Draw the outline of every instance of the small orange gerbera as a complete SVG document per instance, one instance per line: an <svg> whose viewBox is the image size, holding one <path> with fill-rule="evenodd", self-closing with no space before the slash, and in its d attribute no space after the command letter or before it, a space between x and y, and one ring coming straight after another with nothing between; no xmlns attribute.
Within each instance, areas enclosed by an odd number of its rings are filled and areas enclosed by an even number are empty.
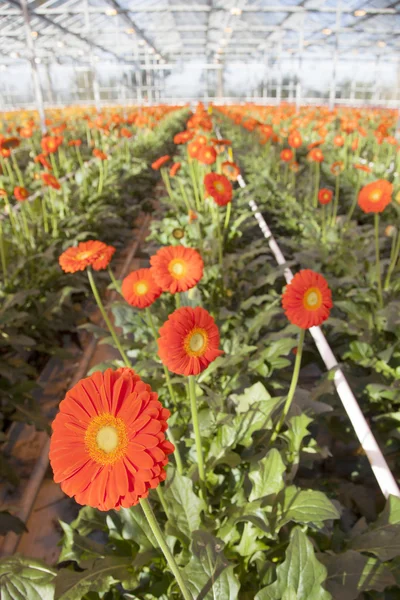
<svg viewBox="0 0 400 600"><path fill-rule="evenodd" d="M318 200L321 205L325 205L330 203L332 199L333 194L332 191L326 188L321 188L319 191L318 196Z"/></svg>
<svg viewBox="0 0 400 600"><path fill-rule="evenodd" d="M208 165L213 164L216 160L217 154L215 148L211 146L205 145L201 145L199 150L197 156L198 161L204 164Z"/></svg>
<svg viewBox="0 0 400 600"><path fill-rule="evenodd" d="M361 170L365 172L370 173L372 172L372 169L367 165L363 164L359 163L361 164L354 164L354 166L357 170Z"/></svg>
<svg viewBox="0 0 400 600"><path fill-rule="evenodd" d="M344 145L345 141L343 136L339 135L338 135L333 138L333 145L337 147L341 147Z"/></svg>
<svg viewBox="0 0 400 600"><path fill-rule="evenodd" d="M174 177L177 174L181 167L181 163L179 162L175 162L170 169L169 173L170 177Z"/></svg>
<svg viewBox="0 0 400 600"><path fill-rule="evenodd" d="M13 192L15 197L17 201L23 202L24 201L29 197L29 193L27 189L26 188L21 186L16 186L18 187L14 187L14 191Z"/></svg>
<svg viewBox="0 0 400 600"><path fill-rule="evenodd" d="M92 153L94 156L102 161L104 161L108 159L108 157L106 153L97 148L94 148L92 152Z"/></svg>
<svg viewBox="0 0 400 600"><path fill-rule="evenodd" d="M52 166L47 159L46 155L44 153L40 153L34 158L34 162L37 163L39 163L44 167L50 170L52 170Z"/></svg>
<svg viewBox="0 0 400 600"><path fill-rule="evenodd" d="M240 175L240 169L236 163L234 162L226 161L221 164L222 173L232 181L236 181L238 176Z"/></svg>
<svg viewBox="0 0 400 600"><path fill-rule="evenodd" d="M110 245L105 245L104 243L104 248L100 252L96 258L91 264L92 268L96 271L103 270L107 268L116 250L116 248Z"/></svg>
<svg viewBox="0 0 400 600"><path fill-rule="evenodd" d="M362 188L358 197L358 204L365 213L381 213L385 208L392 201L393 185L386 180L381 179L370 183Z"/></svg>
<svg viewBox="0 0 400 600"><path fill-rule="evenodd" d="M302 138L299 132L297 131L293 131L288 137L288 143L291 148L297 148L301 147L302 143Z"/></svg>
<svg viewBox="0 0 400 600"><path fill-rule="evenodd" d="M232 185L228 179L223 175L215 173L207 173L204 178L204 184L206 192L210 195L219 206L224 206L230 203L232 199Z"/></svg>
<svg viewBox="0 0 400 600"><path fill-rule="evenodd" d="M344 165L343 161L337 161L333 163L330 168L331 173L336 176L340 175L340 173L344 171Z"/></svg>
<svg viewBox="0 0 400 600"><path fill-rule="evenodd" d="M197 141L193 141L188 144L187 149L190 158L197 158L198 154L200 150L201 146Z"/></svg>
<svg viewBox="0 0 400 600"><path fill-rule="evenodd" d="M61 185L57 178L53 175L49 173L41 173L41 177L44 184L57 190L61 189Z"/></svg>
<svg viewBox="0 0 400 600"><path fill-rule="evenodd" d="M200 374L207 366L223 353L219 348L220 338L218 329L211 315L204 309L200 307L193 308L189 307L182 307L171 314L159 331L160 336L158 340L159 356L165 366L174 373L187 376Z"/></svg>
<svg viewBox="0 0 400 600"><path fill-rule="evenodd" d="M282 305L285 311L287 317L291 323L303 329L307 329L311 327L320 325L329 317L330 311L333 305L330 290L327 282L323 276L309 269L299 271L287 286L282 296Z"/></svg>
<svg viewBox="0 0 400 600"><path fill-rule="evenodd" d="M158 170L171 159L169 155L164 155L152 163L151 166L153 170Z"/></svg>
<svg viewBox="0 0 400 600"><path fill-rule="evenodd" d="M90 506L103 511L136 505L141 499L147 497L149 490L157 487L166 477L165 467L175 447L164 438L170 412L161 405L156 394L132 369L123 368L115 371L108 369L104 373L96 372L79 382L68 391L64 400L60 403L59 412L53 422L49 456L56 483L60 483L65 494L74 498L78 504Z"/></svg>
<svg viewBox="0 0 400 600"><path fill-rule="evenodd" d="M194 137L194 133L191 131L185 131L187 130L180 132L174 136L174 142L176 145L183 144L187 143L189 141Z"/></svg>
<svg viewBox="0 0 400 600"><path fill-rule="evenodd" d="M322 152L319 148L314 148L307 154L307 159L313 162L321 163L324 159L324 156Z"/></svg>
<svg viewBox="0 0 400 600"><path fill-rule="evenodd" d="M47 154L56 152L61 144L62 144L64 138L61 136L44 136L41 141L41 146L43 150L43 152Z"/></svg>
<svg viewBox="0 0 400 600"><path fill-rule="evenodd" d="M162 292L161 288L156 284L153 278L151 268L144 268L132 272L123 280L121 290L123 297L130 305L141 309L149 307L161 294Z"/></svg>
<svg viewBox="0 0 400 600"><path fill-rule="evenodd" d="M152 276L157 285L165 292L169 292L173 294L186 291L194 287L202 278L204 265L202 257L196 250L182 246L168 246L162 248L154 255L150 259Z"/></svg>
<svg viewBox="0 0 400 600"><path fill-rule="evenodd" d="M59 258L59 263L64 272L71 273L84 270L89 266L94 265L95 261L100 259L107 249L107 245L100 241L91 240L86 242L80 242L77 246L71 247L61 254Z"/></svg>
<svg viewBox="0 0 400 600"><path fill-rule="evenodd" d="M293 152L291 149L287 148L281 151L280 156L281 160L285 162L290 162L293 158Z"/></svg>
<svg viewBox="0 0 400 600"><path fill-rule="evenodd" d="M68 142L68 146L73 147L80 147L82 144L82 140L78 139L73 139Z"/></svg>

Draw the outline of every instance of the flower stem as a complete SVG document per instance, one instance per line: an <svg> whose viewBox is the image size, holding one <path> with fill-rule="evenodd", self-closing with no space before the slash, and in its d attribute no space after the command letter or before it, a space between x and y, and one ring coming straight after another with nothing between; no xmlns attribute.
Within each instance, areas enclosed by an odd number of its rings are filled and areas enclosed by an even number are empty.
<svg viewBox="0 0 400 600"><path fill-rule="evenodd" d="M121 294L121 286L120 284L115 277L115 276L110 266L108 266L108 272L111 280L113 284L116 291L120 294Z"/></svg>
<svg viewBox="0 0 400 600"><path fill-rule="evenodd" d="M293 399L297 384L299 376L305 335L306 330L301 328L300 332L294 368L291 382L287 398L286 399L281 416L271 436L270 443L274 443L285 420L291 405Z"/></svg>
<svg viewBox="0 0 400 600"><path fill-rule="evenodd" d="M378 289L379 303L380 308L383 308L383 300L382 285L381 276L380 259L379 236L379 213L374 213L375 236L375 240L376 262L376 276L378 285Z"/></svg>
<svg viewBox="0 0 400 600"><path fill-rule="evenodd" d="M99 175L98 188L97 192L99 196L102 193L104 180L104 175L103 162L101 159L99 162Z"/></svg>
<svg viewBox="0 0 400 600"><path fill-rule="evenodd" d="M348 224L350 222L357 204L359 191L360 189L360 176L358 173L357 179L354 197L349 212L347 216L347 220Z"/></svg>
<svg viewBox="0 0 400 600"><path fill-rule="evenodd" d="M391 258L386 277L384 287L385 290L388 290L390 286L390 281L392 273L396 265L399 256L400 250L400 232L397 232L397 237L394 237L392 247Z"/></svg>
<svg viewBox="0 0 400 600"><path fill-rule="evenodd" d="M177 582L183 596L185 600L193 600L192 596L189 591L172 554L167 544L163 534L159 526L152 509L148 500L142 498L140 501L141 506L145 515L151 530L158 543L161 550Z"/></svg>
<svg viewBox="0 0 400 600"><path fill-rule="evenodd" d="M332 219L331 223L333 227L336 225L336 221L338 209L339 200L340 180L340 175L336 175L335 190L335 195L334 202L333 206Z"/></svg>
<svg viewBox="0 0 400 600"><path fill-rule="evenodd" d="M205 475L203 458L202 449L202 445L199 425L198 416L196 395L195 384L196 386L195 376L189 376L189 390L191 410L193 426L195 437L198 465L199 477L202 484L205 480Z"/></svg>
<svg viewBox="0 0 400 600"><path fill-rule="evenodd" d="M88 267L87 272L90 285L97 304L103 318L107 326L115 345L120 353L122 358L124 362L127 367L131 368L131 364L126 354L121 345L117 335L113 326L108 316L99 294L92 272L90 267Z"/></svg>
<svg viewBox="0 0 400 600"><path fill-rule="evenodd" d="M314 208L317 208L318 204L318 194L319 190L320 174L320 163L316 161L315 174L315 181L314 200Z"/></svg>
<svg viewBox="0 0 400 600"><path fill-rule="evenodd" d="M180 294L178 291L175 295L176 309L179 309L181 307L181 303Z"/></svg>
<svg viewBox="0 0 400 600"><path fill-rule="evenodd" d="M2 223L0 219L0 252L2 269L3 273L4 283L6 286L8 282L7 277L7 265L5 249L4 245L3 232Z"/></svg>
<svg viewBox="0 0 400 600"><path fill-rule="evenodd" d="M230 201L227 206L225 218L224 225L224 229L225 231L228 227L230 219L231 213L231 211L232 201Z"/></svg>
<svg viewBox="0 0 400 600"><path fill-rule="evenodd" d="M168 520L171 520L167 504L166 503L163 491L163 489L160 484L156 489L157 489L157 493L161 504Z"/></svg>

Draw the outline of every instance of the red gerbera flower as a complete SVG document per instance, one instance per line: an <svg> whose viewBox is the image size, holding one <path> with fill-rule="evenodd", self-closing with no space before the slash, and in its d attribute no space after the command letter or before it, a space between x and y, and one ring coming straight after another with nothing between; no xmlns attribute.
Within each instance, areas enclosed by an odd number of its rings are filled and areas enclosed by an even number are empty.
<svg viewBox="0 0 400 600"><path fill-rule="evenodd" d="M162 290L173 294L186 291L194 287L202 279L204 263L201 256L196 250L182 246L168 246L160 249L155 255L150 258L152 277Z"/></svg>
<svg viewBox="0 0 400 600"><path fill-rule="evenodd" d="M63 141L63 137L61 136L44 136L41 141L41 146L43 150L46 154L53 153L55 153Z"/></svg>
<svg viewBox="0 0 400 600"><path fill-rule="evenodd" d="M170 160L170 156L169 155L165 155L153 162L151 166L153 170L158 170L166 163Z"/></svg>
<svg viewBox="0 0 400 600"><path fill-rule="evenodd" d="M178 145L179 144L184 144L191 140L194 136L194 132L190 131L184 131L179 133L174 136L174 143Z"/></svg>
<svg viewBox="0 0 400 600"><path fill-rule="evenodd" d="M71 273L84 270L89 266L93 265L95 261L101 258L104 254L107 248L106 244L100 241L91 240L86 242L80 242L77 246L71 247L61 254L59 258L59 263L64 272Z"/></svg>
<svg viewBox="0 0 400 600"><path fill-rule="evenodd" d="M393 186L390 182L381 179L373 182L363 187L360 192L358 198L358 204L365 213L381 213L392 200Z"/></svg>
<svg viewBox="0 0 400 600"><path fill-rule="evenodd" d="M41 177L43 181L44 184L58 190L62 187L60 183L55 176L49 173L41 173Z"/></svg>
<svg viewBox="0 0 400 600"><path fill-rule="evenodd" d="M52 169L52 166L47 159L45 154L43 153L41 153L35 157L34 160L35 163L40 163L44 167L50 170Z"/></svg>
<svg viewBox="0 0 400 600"><path fill-rule="evenodd" d="M282 296L282 305L285 311L287 317L292 324L304 329L320 325L329 317L330 311L333 305L331 297L331 293L327 282L323 276L309 269L299 271L287 286Z"/></svg>
<svg viewBox="0 0 400 600"><path fill-rule="evenodd" d="M110 245L105 245L104 243L104 248L98 255L91 265L93 269L97 271L106 269L111 261L112 257L117 249Z"/></svg>
<svg viewBox="0 0 400 600"><path fill-rule="evenodd" d="M149 268L144 268L132 272L123 280L121 289L123 297L130 305L141 309L149 307L161 294L162 290L154 280L152 274L152 270Z"/></svg>
<svg viewBox="0 0 400 600"><path fill-rule="evenodd" d="M105 511L122 507L129 508L147 496L150 489L156 488L166 477L165 467L168 462L168 455L173 452L174 446L164 438L170 412L161 405L156 394L132 369L124 368L116 371L108 369L103 373L97 372L82 380L67 392L65 399L60 403L59 412L53 422L49 456L56 483L60 483L63 491L82 505L86 505Z"/></svg>
<svg viewBox="0 0 400 600"><path fill-rule="evenodd" d="M321 188L319 191L318 196L318 200L321 205L325 205L330 203L332 199L333 194L332 191L326 188Z"/></svg>
<svg viewBox="0 0 400 600"><path fill-rule="evenodd" d="M158 343L160 359L167 368L174 373L188 376L198 374L205 370L211 362L223 353L219 348L220 338L218 329L211 315L204 309L200 307L193 308L189 307L182 307L171 314L159 331L160 335Z"/></svg>
<svg viewBox="0 0 400 600"><path fill-rule="evenodd" d="M29 196L29 192L26 188L21 186L16 186L18 187L14 187L14 195L16 199L16 200L21 202L26 200Z"/></svg>
<svg viewBox="0 0 400 600"><path fill-rule="evenodd" d="M204 178L204 184L206 192L210 195L219 206L223 206L228 204L232 199L232 185L228 179L223 175L215 173L207 173Z"/></svg>

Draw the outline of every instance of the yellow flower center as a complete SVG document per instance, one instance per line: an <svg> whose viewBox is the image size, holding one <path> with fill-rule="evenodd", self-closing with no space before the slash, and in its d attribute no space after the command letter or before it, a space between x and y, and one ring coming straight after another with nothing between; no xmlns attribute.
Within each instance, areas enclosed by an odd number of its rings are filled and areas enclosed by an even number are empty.
<svg viewBox="0 0 400 600"><path fill-rule="evenodd" d="M90 423L86 431L85 438L85 446L91 458L96 462L103 465L108 465L113 464L124 456L128 445L128 440L125 422L120 418L115 417L108 413L104 413L93 418Z"/></svg>
<svg viewBox="0 0 400 600"><path fill-rule="evenodd" d="M208 334L206 330L202 328L194 328L186 337L184 341L184 347L187 354L192 357L198 357L203 355L207 347L208 343Z"/></svg>
<svg viewBox="0 0 400 600"><path fill-rule="evenodd" d="M135 285L135 286L134 290L137 295L142 296L140 295L145 295L148 291L149 287L147 281L145 280L139 280Z"/></svg>
<svg viewBox="0 0 400 600"><path fill-rule="evenodd" d="M168 267L169 273L176 279L180 279L186 275L187 271L187 262L181 259L174 259L169 263Z"/></svg>
<svg viewBox="0 0 400 600"><path fill-rule="evenodd" d="M381 201L380 200L382 196L382 192L380 189L376 189L371 192L369 196L370 201L375 202Z"/></svg>
<svg viewBox="0 0 400 600"><path fill-rule="evenodd" d="M92 256L93 252L91 251L84 251L77 254L76 257L79 260L85 260Z"/></svg>
<svg viewBox="0 0 400 600"><path fill-rule="evenodd" d="M303 304L306 309L311 311L316 310L320 308L322 304L322 295L319 289L314 287L315 288L309 288L305 294L303 300Z"/></svg>
<svg viewBox="0 0 400 600"><path fill-rule="evenodd" d="M214 183L214 188L217 192L222 193L224 192L225 188L223 183L219 181L218 181Z"/></svg>

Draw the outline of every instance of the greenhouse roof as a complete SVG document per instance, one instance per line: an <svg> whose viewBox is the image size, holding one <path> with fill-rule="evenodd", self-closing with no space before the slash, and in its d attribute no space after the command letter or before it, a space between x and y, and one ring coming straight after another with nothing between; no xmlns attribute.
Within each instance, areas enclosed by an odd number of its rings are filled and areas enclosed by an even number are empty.
<svg viewBox="0 0 400 600"><path fill-rule="evenodd" d="M210 66L236 60L242 62L263 60L271 54L302 55L318 58L338 56L342 59L375 57L397 58L400 46L400 2L345 0L206 0L62 0L9 0L0 2L0 60L4 65L31 59L39 63L81 63L109 61L135 65L146 61L152 67L199 59ZM24 4L31 24L26 25L23 8Z"/></svg>

